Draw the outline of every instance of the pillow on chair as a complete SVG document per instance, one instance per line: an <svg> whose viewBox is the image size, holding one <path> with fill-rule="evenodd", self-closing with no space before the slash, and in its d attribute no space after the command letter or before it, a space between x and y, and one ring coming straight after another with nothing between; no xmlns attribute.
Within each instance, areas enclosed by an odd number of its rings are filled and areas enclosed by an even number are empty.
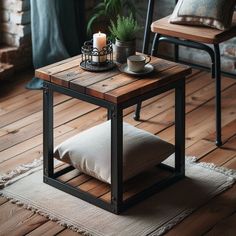
<svg viewBox="0 0 236 236"><path fill-rule="evenodd" d="M111 183L111 125L110 120L101 124L86 130L71 138L65 141L56 148L54 153L54 157L70 164L82 172L107 183ZM126 123L123 123L123 177L124 181L160 163L172 154L175 149L173 145L162 140L156 136L142 130L134 127Z"/></svg>
<svg viewBox="0 0 236 236"><path fill-rule="evenodd" d="M169 21L171 23L179 24L198 25L206 26L219 29L220 30L225 30L231 27L232 19L236 0L179 0Z"/></svg>

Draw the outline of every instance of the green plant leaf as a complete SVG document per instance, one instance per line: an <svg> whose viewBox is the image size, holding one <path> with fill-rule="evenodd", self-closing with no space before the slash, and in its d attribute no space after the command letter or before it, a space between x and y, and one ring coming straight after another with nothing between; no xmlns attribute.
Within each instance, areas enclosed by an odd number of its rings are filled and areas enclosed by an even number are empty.
<svg viewBox="0 0 236 236"><path fill-rule="evenodd" d="M134 18L132 14L131 14L127 17L118 15L116 23L113 21L110 22L111 26L109 26L109 30L111 33L112 37L116 38L122 41L130 41L136 38L136 34L140 29L137 22Z"/></svg>
<svg viewBox="0 0 236 236"><path fill-rule="evenodd" d="M123 15L123 12L128 12L128 13L132 12L133 16L135 16L136 10L134 2L130 0L102 0L95 6L93 15L92 15L87 24L87 33L90 33L91 35L93 25L101 19L103 18L105 19L112 20L116 21L118 15Z"/></svg>

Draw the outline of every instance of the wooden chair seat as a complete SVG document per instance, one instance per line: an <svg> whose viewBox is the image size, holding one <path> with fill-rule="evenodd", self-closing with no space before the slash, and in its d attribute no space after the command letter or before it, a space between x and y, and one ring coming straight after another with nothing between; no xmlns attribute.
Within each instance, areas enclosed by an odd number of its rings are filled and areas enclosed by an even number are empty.
<svg viewBox="0 0 236 236"><path fill-rule="evenodd" d="M232 27L228 30L223 31L207 27L192 26L172 24L168 22L170 16L165 17L152 23L151 28L152 32L162 34L162 35L174 37L181 38L188 40L190 40L201 43L214 44L218 44L231 38L235 36L236 36L236 13L234 13L233 22Z"/></svg>

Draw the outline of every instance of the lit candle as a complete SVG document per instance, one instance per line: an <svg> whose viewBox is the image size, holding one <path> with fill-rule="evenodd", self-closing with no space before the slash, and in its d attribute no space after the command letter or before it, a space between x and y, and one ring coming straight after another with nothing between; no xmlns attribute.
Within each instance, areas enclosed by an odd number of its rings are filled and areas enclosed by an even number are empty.
<svg viewBox="0 0 236 236"><path fill-rule="evenodd" d="M106 38L106 34L100 32L93 35L93 47L98 49L98 51L101 51L106 45L107 40ZM106 60L106 56L101 56L100 58L100 62L104 62ZM94 56L92 61L99 62L99 60L98 56Z"/></svg>

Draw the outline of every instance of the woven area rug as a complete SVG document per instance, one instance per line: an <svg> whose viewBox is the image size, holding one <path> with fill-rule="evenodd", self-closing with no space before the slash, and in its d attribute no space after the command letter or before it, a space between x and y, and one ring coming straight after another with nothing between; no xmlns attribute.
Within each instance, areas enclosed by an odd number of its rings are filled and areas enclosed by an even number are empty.
<svg viewBox="0 0 236 236"><path fill-rule="evenodd" d="M7 182L7 186L0 191L0 195L5 196L15 203L23 206L28 209L32 210L76 231L88 235L104 235L124 236L159 235L163 234L198 208L206 203L215 196L233 185L236 179L236 172L232 170L217 167L212 164L202 163L196 163L194 158L186 158L186 178L151 197L122 214L118 216L94 206L47 185L42 182L42 166L32 169L32 167L40 163L35 163L29 167L25 166L26 172L22 175L12 174L16 177ZM168 165L172 163L172 157L167 160ZM7 180L2 176L2 182ZM18 169L18 173L22 172Z"/></svg>

